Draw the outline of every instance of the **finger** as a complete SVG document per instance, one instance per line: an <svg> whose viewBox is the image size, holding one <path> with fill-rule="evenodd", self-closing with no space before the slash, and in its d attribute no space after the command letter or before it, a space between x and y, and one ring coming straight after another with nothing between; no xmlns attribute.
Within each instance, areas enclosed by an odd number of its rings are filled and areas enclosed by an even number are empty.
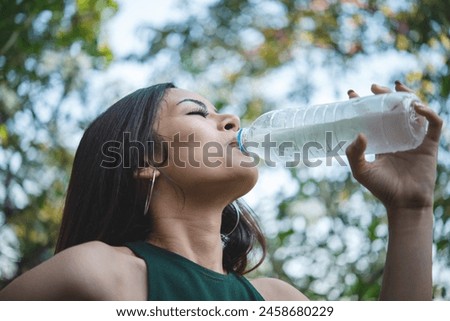
<svg viewBox="0 0 450 321"><path fill-rule="evenodd" d="M367 139L363 134L359 134L355 140L347 147L346 152L350 167L352 171L354 177L359 181L362 179L361 175L364 171L368 164L365 158L364 152L366 148L367 144Z"/></svg>
<svg viewBox="0 0 450 321"><path fill-rule="evenodd" d="M396 80L395 83L395 90L397 91L401 91L412 92L414 91L402 83L400 81Z"/></svg>
<svg viewBox="0 0 450 321"><path fill-rule="evenodd" d="M443 122L442 118L438 117L440 116L430 108L421 103L416 103L414 106L417 113L425 117L429 123L427 134L428 137L435 141L438 141L441 134L442 126L443 126Z"/></svg>
<svg viewBox="0 0 450 321"><path fill-rule="evenodd" d="M350 99L352 98L356 98L360 96L353 90L351 88L347 93Z"/></svg>
<svg viewBox="0 0 450 321"><path fill-rule="evenodd" d="M378 85L379 84L373 84L372 83L371 90L374 94L378 94L389 93L392 91L387 87Z"/></svg>

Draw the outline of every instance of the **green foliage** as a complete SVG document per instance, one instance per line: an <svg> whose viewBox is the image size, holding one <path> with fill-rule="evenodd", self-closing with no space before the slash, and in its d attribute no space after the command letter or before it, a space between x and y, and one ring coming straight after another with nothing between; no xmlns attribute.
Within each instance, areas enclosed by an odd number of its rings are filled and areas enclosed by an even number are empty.
<svg viewBox="0 0 450 321"><path fill-rule="evenodd" d="M18 246L7 236L7 231L14 230L20 242L20 256L17 263L18 273L25 271L51 255L55 243L68 176L74 153L64 140L65 134L74 124L72 117L63 107L69 96L77 94L82 98L86 80L85 75L88 70L94 68L103 69L113 60L112 53L101 34L101 25L119 9L113 0L93 1L58 0L36 1L12 1L0 0L0 7L0 222L1 256L5 256ZM13 276L1 266L0 271L0 286Z"/></svg>
<svg viewBox="0 0 450 321"><path fill-rule="evenodd" d="M415 61L406 71L388 74L393 79L403 79L448 121L450 89L450 12L445 1L435 0L396 1L387 0L326 1L322 0L215 0L202 10L195 1L180 1L179 9L185 18L157 27L148 27L148 51L143 55L131 53L128 59L153 64L152 81L173 81L180 86L186 85L211 99L218 109L236 105L244 123L266 111L288 101L290 106L305 104L322 84L314 82L313 74L324 69L337 85L344 76L360 71L355 69L359 62L392 52ZM82 0L12 1L0 0L0 222L6 221L0 234L11 226L20 240L21 258L18 263L19 274L50 255L55 242L61 209L73 152L63 143L67 115L61 108L71 92L82 96L86 86L85 71L94 68L103 69L114 59L101 31L102 24L119 9L113 0ZM299 167L288 172L299 190L293 195L280 194L256 208L269 238L269 257L260 272L287 280L305 292L311 299L345 299L372 300L378 298L387 242L387 224L383 207L352 179L348 168L333 167L325 172ZM439 275L439 271L450 266L450 249L448 237L450 229L450 191L449 134L447 130L441 142L435 198L435 297L449 299L450 283Z"/></svg>

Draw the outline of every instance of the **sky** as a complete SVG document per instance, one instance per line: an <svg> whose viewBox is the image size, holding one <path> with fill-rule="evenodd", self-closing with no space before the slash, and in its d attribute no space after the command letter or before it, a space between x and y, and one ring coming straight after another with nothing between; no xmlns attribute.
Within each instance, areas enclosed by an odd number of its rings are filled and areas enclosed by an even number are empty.
<svg viewBox="0 0 450 321"><path fill-rule="evenodd" d="M116 57L122 57L131 52L140 52L147 47L141 40L142 31L141 26L146 24L159 25L169 21L177 21L186 16L176 8L177 0L136 0L130 1L118 0L120 10L111 20L106 29L108 41ZM358 71L343 78L336 79L331 70L316 70L312 76L316 78L319 83L330 84L330 86L321 86L325 90L317 90L311 100L312 104L330 102L336 99L334 90L330 90L332 84L338 88L342 87L340 99L346 99L346 92L350 87L362 95L370 95L369 87L372 83L387 84L390 75L386 72L387 69L396 70L401 70L405 68L412 68L415 62L411 59L405 61L406 57L399 56L398 51L384 53L372 58L369 65L366 58L362 61L356 62ZM117 64L109 71L108 75L113 76L119 75L131 85L140 85L147 84L148 78L144 65L132 65ZM284 84L279 81L269 81L268 86L277 88L280 95L284 94ZM196 0L199 9L212 0ZM267 88L261 88L261 92L265 92Z"/></svg>
<svg viewBox="0 0 450 321"><path fill-rule="evenodd" d="M108 27L108 36L110 44L116 55L122 56L128 54L130 51L141 50L146 46L139 42L136 35L141 24L148 22L158 25L161 25L180 16L177 10L173 10L176 0L158 0L154 1L142 0L136 0L130 1L122 0L118 0L119 6L119 11L112 19Z"/></svg>

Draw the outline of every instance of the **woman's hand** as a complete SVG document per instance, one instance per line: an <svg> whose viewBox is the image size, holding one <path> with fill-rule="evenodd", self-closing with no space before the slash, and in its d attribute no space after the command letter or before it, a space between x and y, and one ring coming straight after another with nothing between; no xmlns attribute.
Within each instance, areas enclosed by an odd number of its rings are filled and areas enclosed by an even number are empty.
<svg viewBox="0 0 450 321"><path fill-rule="evenodd" d="M376 155L376 159L372 162L366 162L364 154L367 143L367 138L361 135L347 148L346 152L354 177L372 192L386 207L389 224L389 239L380 295L380 299L393 300L432 300L432 254L433 198L436 176L437 153L442 124L442 119L428 107L419 104L415 106L416 112L426 118L429 123L428 131L421 145L414 150ZM372 89L373 94L388 93L390 89L373 84ZM412 91L396 81L395 91ZM356 93L349 91L350 98L358 97Z"/></svg>
<svg viewBox="0 0 450 321"><path fill-rule="evenodd" d="M361 133L354 142L348 146L346 152L352 172L354 177L385 205L389 212L394 212L398 209L421 209L433 206L433 194L436 177L437 153L443 120L432 110L426 106L417 103L415 107L416 112L428 119L429 125L427 133L422 144L414 150L394 153L376 155L376 159L372 162L366 162L364 154L368 139ZM374 94L390 93L389 88L373 85L371 89ZM397 81L395 87L396 91L403 91L412 92L409 88ZM354 91L350 90L348 94L350 98L359 97Z"/></svg>

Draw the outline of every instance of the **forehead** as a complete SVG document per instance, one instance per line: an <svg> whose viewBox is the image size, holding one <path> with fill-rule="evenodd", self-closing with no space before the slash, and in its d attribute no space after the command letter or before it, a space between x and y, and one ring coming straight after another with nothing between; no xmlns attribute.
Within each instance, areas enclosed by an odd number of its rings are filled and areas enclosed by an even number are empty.
<svg viewBox="0 0 450 321"><path fill-rule="evenodd" d="M204 102L205 104L209 103L207 99L206 99L202 96L198 94L184 89L176 88L171 88L166 91L165 99L167 106L167 107L172 108L176 106L179 102L187 98L194 99Z"/></svg>

